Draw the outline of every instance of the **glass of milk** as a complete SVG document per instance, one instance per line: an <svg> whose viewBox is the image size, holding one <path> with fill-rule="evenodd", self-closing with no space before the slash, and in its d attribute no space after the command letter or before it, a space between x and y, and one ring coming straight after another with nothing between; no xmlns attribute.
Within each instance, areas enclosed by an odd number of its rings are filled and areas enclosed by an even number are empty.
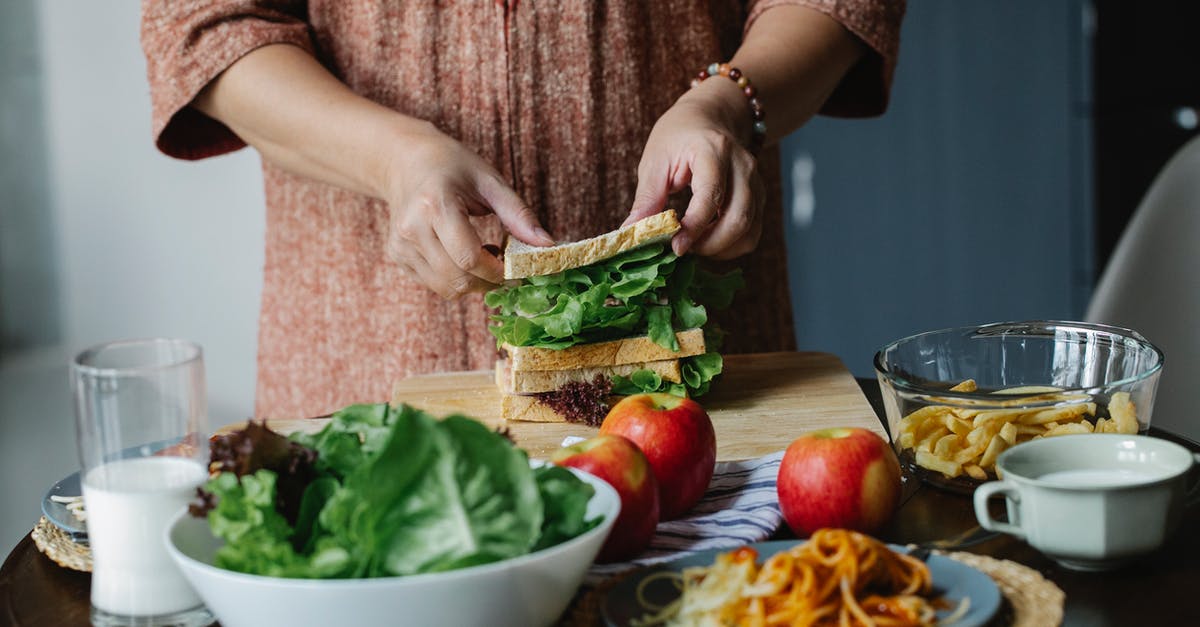
<svg viewBox="0 0 1200 627"><path fill-rule="evenodd" d="M173 563L164 546L166 524L188 504L207 477L208 436L204 366L201 347L188 341L172 339L145 339L107 343L83 351L73 361L71 371L81 468L81 479L93 565L91 593L91 620L94 625L180 626L185 627L209 625L215 620Z"/></svg>

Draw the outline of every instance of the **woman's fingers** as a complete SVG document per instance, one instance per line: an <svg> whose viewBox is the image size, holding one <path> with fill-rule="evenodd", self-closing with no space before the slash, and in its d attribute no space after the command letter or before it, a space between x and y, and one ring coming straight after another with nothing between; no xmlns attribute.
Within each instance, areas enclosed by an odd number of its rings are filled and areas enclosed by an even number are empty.
<svg viewBox="0 0 1200 627"><path fill-rule="evenodd" d="M748 253L756 247L761 234L761 209L763 198L761 181L757 174L755 159L745 151L735 151L731 159L732 163L729 185L730 192L728 200L715 223L692 247L695 253L720 259L729 259Z"/></svg>
<svg viewBox="0 0 1200 627"><path fill-rule="evenodd" d="M467 216L466 208L456 201L444 202L426 196L424 199L395 212L389 235L387 248L388 256L410 275L433 291L446 298L453 298L492 287L493 281L482 277L494 277L497 284L502 278L502 267L499 261L484 249Z"/></svg>
<svg viewBox="0 0 1200 627"><path fill-rule="evenodd" d="M729 259L748 253L756 247L760 237L763 195L755 158L726 135L710 134L693 144L674 182L670 176L669 160L659 167L642 167L637 196L627 224L662 210L672 186L690 186L693 195L681 221L682 227L672 240L672 249L678 256L690 252L722 259Z"/></svg>
<svg viewBox="0 0 1200 627"><path fill-rule="evenodd" d="M661 212L666 205L670 191L670 183L665 160L646 155L645 160L639 167L638 183L630 213L622 225L626 226L642 219Z"/></svg>
<svg viewBox="0 0 1200 627"><path fill-rule="evenodd" d="M429 288L448 298L491 287L503 281L503 263L486 247L471 217L494 214L508 232L518 239L532 245L549 246L555 243L539 222L537 216L517 195L492 167L456 141L439 135L440 140L426 144L422 159L414 161L391 181L390 196L391 210L386 250L387 256Z"/></svg>
<svg viewBox="0 0 1200 627"><path fill-rule="evenodd" d="M429 287L447 299L457 298L472 292L487 290L495 285L461 269L457 261L452 258L435 232L430 230L421 247L424 255L424 260L429 266L431 277L425 281Z"/></svg>
<svg viewBox="0 0 1200 627"><path fill-rule="evenodd" d="M477 232L469 219L465 204L460 197L443 199L440 216L432 221L432 227L441 248L459 271L472 275L489 284L500 284L503 280L503 262L486 250Z"/></svg>
<svg viewBox="0 0 1200 627"><path fill-rule="evenodd" d="M706 143L704 148L697 151L689 164L692 197L681 221L682 229L672 240L672 248L677 255L682 255L690 249L693 243L699 240L721 216L722 212L729 201L728 192L730 168L729 157L729 141L723 136L718 136L712 141Z"/></svg>
<svg viewBox="0 0 1200 627"><path fill-rule="evenodd" d="M424 228L418 227L410 232L408 241L410 246L399 261L408 267L421 283L444 298L449 299L460 297L473 291L480 291L493 286L489 283L459 267L457 262L451 258L439 236L430 224Z"/></svg>
<svg viewBox="0 0 1200 627"><path fill-rule="evenodd" d="M482 201L499 219L507 231L521 241L534 246L551 246L556 243L552 237L541 225L536 214L510 187L495 176L484 173L477 177L476 186Z"/></svg>

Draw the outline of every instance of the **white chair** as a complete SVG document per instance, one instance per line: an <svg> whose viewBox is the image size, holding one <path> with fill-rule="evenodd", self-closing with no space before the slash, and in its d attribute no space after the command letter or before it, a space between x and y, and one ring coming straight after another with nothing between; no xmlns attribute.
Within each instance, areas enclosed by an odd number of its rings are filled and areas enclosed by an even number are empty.
<svg viewBox="0 0 1200 627"><path fill-rule="evenodd" d="M1088 321L1111 324L1137 330L1164 352L1165 362L1154 407L1152 424L1200 441L1200 319L1200 139L1198 135L1176 153L1155 179L1126 228L1093 294L1086 316Z"/></svg>

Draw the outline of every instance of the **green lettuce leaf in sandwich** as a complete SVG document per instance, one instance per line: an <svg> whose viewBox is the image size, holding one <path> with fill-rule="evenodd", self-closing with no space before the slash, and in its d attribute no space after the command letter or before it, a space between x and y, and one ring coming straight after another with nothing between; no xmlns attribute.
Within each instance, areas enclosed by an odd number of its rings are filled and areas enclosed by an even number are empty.
<svg viewBox="0 0 1200 627"><path fill-rule="evenodd" d="M691 398L704 394L723 367L716 345L721 334L709 320L709 311L728 306L743 282L739 271L718 275L699 266L696 256L676 257L668 242L680 227L675 211L668 210L596 238L545 248L530 247L511 239L504 255L505 277L509 283L486 294L485 303L496 310L490 329L507 358L497 364L496 382L504 395L504 416L511 420L553 421L566 419L595 424L603 418L609 396L658 391Z"/></svg>

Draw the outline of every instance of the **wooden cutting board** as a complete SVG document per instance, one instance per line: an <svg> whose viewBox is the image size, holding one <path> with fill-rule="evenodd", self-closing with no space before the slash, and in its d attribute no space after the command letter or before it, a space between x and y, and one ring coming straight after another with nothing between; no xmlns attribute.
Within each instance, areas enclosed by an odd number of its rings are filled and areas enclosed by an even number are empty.
<svg viewBox="0 0 1200 627"><path fill-rule="evenodd" d="M725 371L709 393L699 399L713 420L718 444L718 460L747 459L782 450L801 433L820 428L845 426L868 428L886 438L885 431L852 375L835 355L810 351L725 356ZM501 426L500 397L491 370L412 376L395 384L393 402L411 404L438 416L461 412L495 427ZM576 424L515 422L508 425L514 440L534 458L547 458L567 436L591 437L597 429ZM270 419L270 427L282 433L319 430L327 419Z"/></svg>

